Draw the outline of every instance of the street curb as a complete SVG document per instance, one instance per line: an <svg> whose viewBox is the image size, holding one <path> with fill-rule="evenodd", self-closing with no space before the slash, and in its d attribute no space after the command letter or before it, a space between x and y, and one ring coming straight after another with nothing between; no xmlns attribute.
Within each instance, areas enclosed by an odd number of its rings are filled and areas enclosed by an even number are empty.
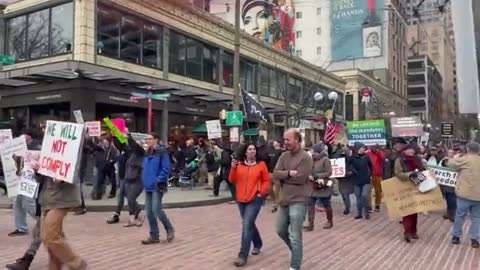
<svg viewBox="0 0 480 270"><path fill-rule="evenodd" d="M232 200L231 198L217 198L213 199L200 201L178 202L167 203L163 204L163 209L169 209L190 208L197 207L208 206L226 203ZM87 210L90 212L113 212L116 208L116 206L110 205L90 205L92 206L87 205ZM0 209L12 209L12 204L0 203ZM125 205L124 211L128 210L128 206ZM141 208L144 209L144 204L140 204Z"/></svg>

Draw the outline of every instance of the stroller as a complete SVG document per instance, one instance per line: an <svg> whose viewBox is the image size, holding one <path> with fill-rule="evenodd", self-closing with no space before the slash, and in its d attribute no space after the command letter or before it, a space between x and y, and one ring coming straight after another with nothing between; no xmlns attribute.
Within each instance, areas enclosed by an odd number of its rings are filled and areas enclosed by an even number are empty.
<svg viewBox="0 0 480 270"><path fill-rule="evenodd" d="M195 179L193 178L193 174L199 169L198 160L196 159L191 162L180 172L179 177L178 183L180 187L185 188L189 188L191 191L195 185Z"/></svg>

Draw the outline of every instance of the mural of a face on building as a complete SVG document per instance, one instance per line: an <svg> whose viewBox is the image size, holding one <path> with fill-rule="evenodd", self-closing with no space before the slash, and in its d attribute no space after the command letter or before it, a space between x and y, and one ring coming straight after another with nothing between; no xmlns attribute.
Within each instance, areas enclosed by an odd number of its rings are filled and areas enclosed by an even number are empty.
<svg viewBox="0 0 480 270"><path fill-rule="evenodd" d="M295 33L294 29L295 17L295 8L293 0L245 0L242 7L242 21L246 32L266 42L274 45L274 47L293 53L295 44Z"/></svg>

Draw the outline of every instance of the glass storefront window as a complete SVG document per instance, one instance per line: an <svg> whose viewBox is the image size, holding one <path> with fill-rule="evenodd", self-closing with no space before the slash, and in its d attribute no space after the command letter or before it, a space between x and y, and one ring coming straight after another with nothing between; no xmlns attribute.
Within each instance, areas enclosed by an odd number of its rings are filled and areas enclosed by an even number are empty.
<svg viewBox="0 0 480 270"><path fill-rule="evenodd" d="M97 40L97 52L100 54L112 57L119 58L119 45L120 27L120 23L121 15L116 11L106 6L98 5L98 19Z"/></svg>
<svg viewBox="0 0 480 270"><path fill-rule="evenodd" d="M120 59L139 64L141 57L141 25L140 21L133 17L123 16L121 22L121 30L120 28L121 35L120 37L121 43Z"/></svg>
<svg viewBox="0 0 480 270"><path fill-rule="evenodd" d="M26 46L26 40L27 22L26 16L21 16L9 20L7 23L7 54L15 57L16 61L22 61L26 60L26 54L25 50Z"/></svg>
<svg viewBox="0 0 480 270"><path fill-rule="evenodd" d="M45 9L28 15L27 26L27 43L26 54L29 59L33 59L48 56L49 54L49 9Z"/></svg>
<svg viewBox="0 0 480 270"><path fill-rule="evenodd" d="M277 71L273 69L270 69L270 77L269 75L270 81L270 87L269 96L275 98L279 97L278 96L278 92L277 90L279 82L277 76Z"/></svg>
<svg viewBox="0 0 480 270"><path fill-rule="evenodd" d="M185 72L186 46L186 38L182 35L172 31L170 32L169 55L169 72L184 76L185 76Z"/></svg>
<svg viewBox="0 0 480 270"><path fill-rule="evenodd" d="M186 76L192 78L200 80L202 79L202 58L203 44L195 40L191 39L187 39L186 48L187 55L186 70Z"/></svg>
<svg viewBox="0 0 480 270"><path fill-rule="evenodd" d="M147 66L161 69L163 61L162 60L162 29L155 25L148 23L144 23L143 28L143 64Z"/></svg>
<svg viewBox="0 0 480 270"><path fill-rule="evenodd" d="M204 45L203 54L203 80L209 82L213 83L217 83L218 81L218 49L215 48L210 46Z"/></svg>
<svg viewBox="0 0 480 270"><path fill-rule="evenodd" d="M228 87L233 87L233 63L234 59L233 58L233 54L228 52L224 51L222 56L223 60L223 78L222 82L223 86Z"/></svg>
<svg viewBox="0 0 480 270"><path fill-rule="evenodd" d="M265 96L269 96L269 71L270 69L264 66L260 66L259 69L259 85L260 95Z"/></svg>
<svg viewBox="0 0 480 270"><path fill-rule="evenodd" d="M54 55L71 52L73 48L72 49L73 39L73 3L69 3L52 8L51 23L51 45L50 49L52 55Z"/></svg>

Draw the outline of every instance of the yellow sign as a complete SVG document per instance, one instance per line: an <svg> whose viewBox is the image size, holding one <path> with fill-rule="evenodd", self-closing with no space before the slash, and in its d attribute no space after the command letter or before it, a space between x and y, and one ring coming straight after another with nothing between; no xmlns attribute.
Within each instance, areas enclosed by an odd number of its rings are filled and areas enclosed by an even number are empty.
<svg viewBox="0 0 480 270"><path fill-rule="evenodd" d="M403 181L395 177L381 182L384 198L388 211L388 215L391 220L398 219L408 215L429 211L441 211L446 209L446 205L438 185L434 190L427 193L421 193L413 183L409 181Z"/></svg>

